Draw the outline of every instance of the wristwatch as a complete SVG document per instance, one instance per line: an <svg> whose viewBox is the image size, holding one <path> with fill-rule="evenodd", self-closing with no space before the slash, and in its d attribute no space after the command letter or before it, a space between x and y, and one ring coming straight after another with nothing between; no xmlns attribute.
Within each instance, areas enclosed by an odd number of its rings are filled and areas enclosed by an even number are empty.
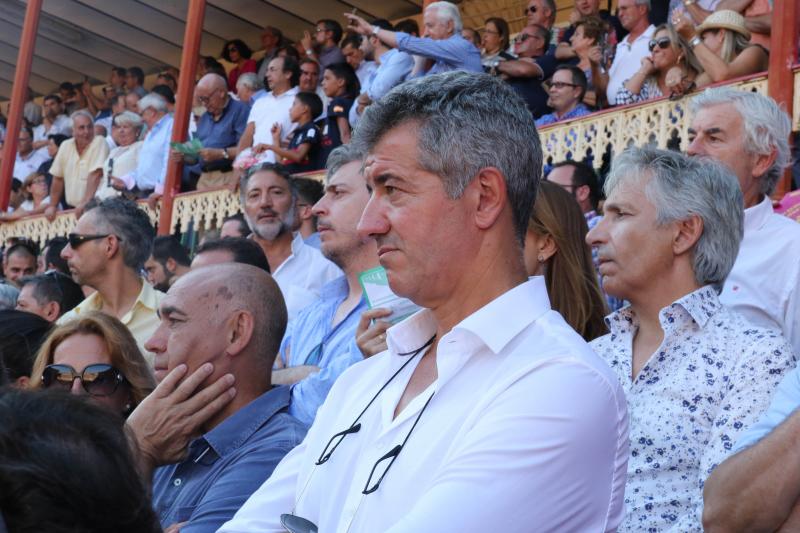
<svg viewBox="0 0 800 533"><path fill-rule="evenodd" d="M702 43L702 41L700 37L696 35L690 40L690 44L691 48L694 48L698 45Z"/></svg>
<svg viewBox="0 0 800 533"><path fill-rule="evenodd" d="M306 49L305 52L307 56L312 56L313 54L313 49Z"/></svg>
<svg viewBox="0 0 800 533"><path fill-rule="evenodd" d="M374 25L372 28L372 34L373 36L377 36L381 28L377 25Z"/></svg>
<svg viewBox="0 0 800 533"><path fill-rule="evenodd" d="M683 5L686 7L688 7L696 3L696 0L683 0Z"/></svg>
<svg viewBox="0 0 800 533"><path fill-rule="evenodd" d="M223 148L223 156L225 160L226 160L230 159L229 152L228 154L227 148Z"/></svg>

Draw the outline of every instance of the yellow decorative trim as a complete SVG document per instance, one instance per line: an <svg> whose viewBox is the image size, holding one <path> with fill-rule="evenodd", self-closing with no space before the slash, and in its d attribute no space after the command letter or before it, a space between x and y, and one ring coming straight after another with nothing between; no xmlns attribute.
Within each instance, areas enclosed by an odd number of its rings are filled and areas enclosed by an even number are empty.
<svg viewBox="0 0 800 533"><path fill-rule="evenodd" d="M591 154L593 166L598 169L602 166L602 155L610 148L612 155L630 146L654 146L664 149L670 144L680 142L680 149L685 150L687 146L687 132L691 119L689 115L689 103L693 96L688 96L676 101L665 99L650 103L604 112L563 123L559 123L541 128L539 132L546 162L555 163L567 159L582 160ZM767 78L762 77L731 85L732 88L753 91L767 95Z"/></svg>

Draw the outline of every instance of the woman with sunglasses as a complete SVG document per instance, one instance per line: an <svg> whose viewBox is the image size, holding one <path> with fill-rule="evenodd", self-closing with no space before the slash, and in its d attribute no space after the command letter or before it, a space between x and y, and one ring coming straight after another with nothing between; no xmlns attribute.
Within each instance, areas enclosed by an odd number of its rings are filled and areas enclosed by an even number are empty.
<svg viewBox="0 0 800 533"><path fill-rule="evenodd" d="M39 350L33 366L31 388L59 389L75 394L87 394L94 401L126 417L155 388L155 380L131 333L118 319L94 310L60 326L53 331Z"/></svg>
<svg viewBox="0 0 800 533"><path fill-rule="evenodd" d="M221 57L230 63L235 65L228 74L228 88L235 93L237 89L237 82L240 75L248 72L257 73L257 63L251 58L252 52L248 45L244 43L241 39L235 39L227 42L223 48Z"/></svg>
<svg viewBox="0 0 800 533"><path fill-rule="evenodd" d="M671 25L663 24L657 27L649 44L650 55L643 57L640 70L624 83L617 94L616 100L617 104L630 104L666 96L676 97L690 92L695 86L694 80L703 69L686 40L677 34Z"/></svg>
<svg viewBox="0 0 800 533"><path fill-rule="evenodd" d="M20 205L13 213L0 216L0 221L12 221L28 215L41 214L46 209L50 202L49 193L49 188L46 177L44 174L37 171L32 173L25 178L21 189L24 199Z"/></svg>

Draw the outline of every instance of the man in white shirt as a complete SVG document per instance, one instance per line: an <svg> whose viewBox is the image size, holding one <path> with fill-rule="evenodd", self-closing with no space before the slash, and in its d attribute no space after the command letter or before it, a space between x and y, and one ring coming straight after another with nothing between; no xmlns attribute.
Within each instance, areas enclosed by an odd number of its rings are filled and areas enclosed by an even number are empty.
<svg viewBox="0 0 800 533"><path fill-rule="evenodd" d="M240 199L246 220L252 232L252 237L262 248L267 258L272 276L280 287L286 301L290 319L318 298L323 285L343 275L342 271L323 256L319 250L304 243L302 235L292 233L296 217L297 192L292 183L292 179L282 166L270 163L263 163L252 167L242 176L240 184Z"/></svg>
<svg viewBox="0 0 800 533"><path fill-rule="evenodd" d="M343 41L341 49L346 61L355 71L360 83L361 92L365 92L368 87L368 80L377 68L375 61L367 60L361 46L362 40L367 38L357 35L351 35Z"/></svg>
<svg viewBox="0 0 800 533"><path fill-rule="evenodd" d="M606 92L609 105L615 105L617 93L631 76L641 68L641 59L650 54L648 44L654 33L655 27L647 21L650 9L650 0L619 0L618 9L618 16L622 25L629 33L624 39L617 44L615 56L608 73L609 77Z"/></svg>
<svg viewBox="0 0 800 533"><path fill-rule="evenodd" d="M784 216L774 213L770 196L790 159L789 143L790 119L771 98L747 91L719 88L706 90L691 101L693 118L689 133L690 144L687 151L691 155L712 157L729 167L738 178L744 197L744 233L739 254L720 297L724 304L743 314L752 324L781 331L791 344L796 355L800 355L800 225Z"/></svg>
<svg viewBox="0 0 800 533"><path fill-rule="evenodd" d="M618 531L648 531L701 532L702 488L707 475L731 453L733 442L768 406L773 390L795 362L790 346L779 332L753 327L744 317L721 304L718 295L736 257L743 227L742 196L734 176L717 162L694 160L675 152L635 148L615 157L606 185L605 217L587 234L587 242L597 248L604 291L631 304L607 317L610 333L592 342L593 349L612 366L625 390L629 407L631 452L625 493L626 517Z"/></svg>
<svg viewBox="0 0 800 533"><path fill-rule="evenodd" d="M276 57L270 61L267 71L266 79L270 92L257 99L251 109L247 121L247 126L239 141L237 153L241 154L245 149L254 147L260 144L268 145L273 143L271 129L275 123L281 125L281 142L287 142L295 126L289 117L289 110L298 91L297 87L299 80L299 68L297 62L289 57ZM274 152L268 150L264 161L275 162Z"/></svg>
<svg viewBox="0 0 800 533"><path fill-rule="evenodd" d="M488 75L459 71L433 75L403 84L377 102L365 113L353 139L367 150L366 173L371 195L358 227L361 235L376 238L380 263L386 268L392 291L426 308L387 331L388 350L350 367L335 384L304 441L285 458L271 477L220 532L284 531L281 521L292 531L310 531L296 526L303 518L317 525L320 531L379 532L502 531L506 533L537 531L614 531L621 518L628 439L624 394L612 372L550 306L542 278L527 280L521 246L533 204L542 163L541 147L527 108L510 87ZM486 156L473 149L475 138L484 138L493 148ZM449 142L428 144L425 139L443 139Z"/></svg>
<svg viewBox="0 0 800 533"><path fill-rule="evenodd" d="M64 114L64 109L62 101L59 95L55 94L51 94L44 97L43 102L43 106L44 114L42 123L34 128L34 141L33 148L43 154L47 154L48 136L56 134L72 135L72 122L68 116Z"/></svg>
<svg viewBox="0 0 800 533"><path fill-rule="evenodd" d="M13 169L13 176L23 182L31 173L36 172L40 165L49 159L48 153L33 150L33 130L28 126L22 125L19 132L18 143L18 151Z"/></svg>

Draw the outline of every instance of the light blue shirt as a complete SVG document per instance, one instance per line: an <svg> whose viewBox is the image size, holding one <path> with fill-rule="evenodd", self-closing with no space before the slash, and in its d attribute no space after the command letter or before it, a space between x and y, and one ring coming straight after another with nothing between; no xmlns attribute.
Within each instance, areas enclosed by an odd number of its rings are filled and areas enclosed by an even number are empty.
<svg viewBox="0 0 800 533"><path fill-rule="evenodd" d="M376 70L368 77L367 82L362 89L362 93L366 92L374 103L393 88L403 82L410 73L413 68L414 62L412 56L407 53L398 51L397 49L391 49L384 53L380 58L380 64ZM361 116L357 112L358 105L354 104L350 109L349 118L351 125L355 126Z"/></svg>
<svg viewBox="0 0 800 533"><path fill-rule="evenodd" d="M756 444L770 433L790 416L800 405L800 368L796 367L783 378L778 386L768 408L756 423L746 430L736 442L734 452L736 453Z"/></svg>
<svg viewBox="0 0 800 533"><path fill-rule="evenodd" d="M396 32L397 50L433 59L436 63L423 75L427 75L456 70L462 70L476 72L483 72L479 50L470 42L464 39L459 35L453 35L447 39L437 40L424 37L414 37L403 32Z"/></svg>
<svg viewBox="0 0 800 533"><path fill-rule="evenodd" d="M173 116L166 113L153 127L148 133L141 147L138 157L136 169L123 179L130 190L135 185L141 190L155 190L161 193L164 183L170 150L170 144L173 125Z"/></svg>
<svg viewBox="0 0 800 533"><path fill-rule="evenodd" d="M289 413L304 423L310 426L314 420L316 413L339 375L353 364L364 359L355 342L355 332L362 313L368 307L363 297L357 306L349 312L347 316L337 324L333 326L333 319L338 307L347 298L349 286L345 275L328 283L321 288L319 300L305 308L289 324L281 344L279 353L286 366L314 365L320 368L320 372L310 375L292 386L292 395ZM286 360L286 352L289 347L290 358Z"/></svg>

